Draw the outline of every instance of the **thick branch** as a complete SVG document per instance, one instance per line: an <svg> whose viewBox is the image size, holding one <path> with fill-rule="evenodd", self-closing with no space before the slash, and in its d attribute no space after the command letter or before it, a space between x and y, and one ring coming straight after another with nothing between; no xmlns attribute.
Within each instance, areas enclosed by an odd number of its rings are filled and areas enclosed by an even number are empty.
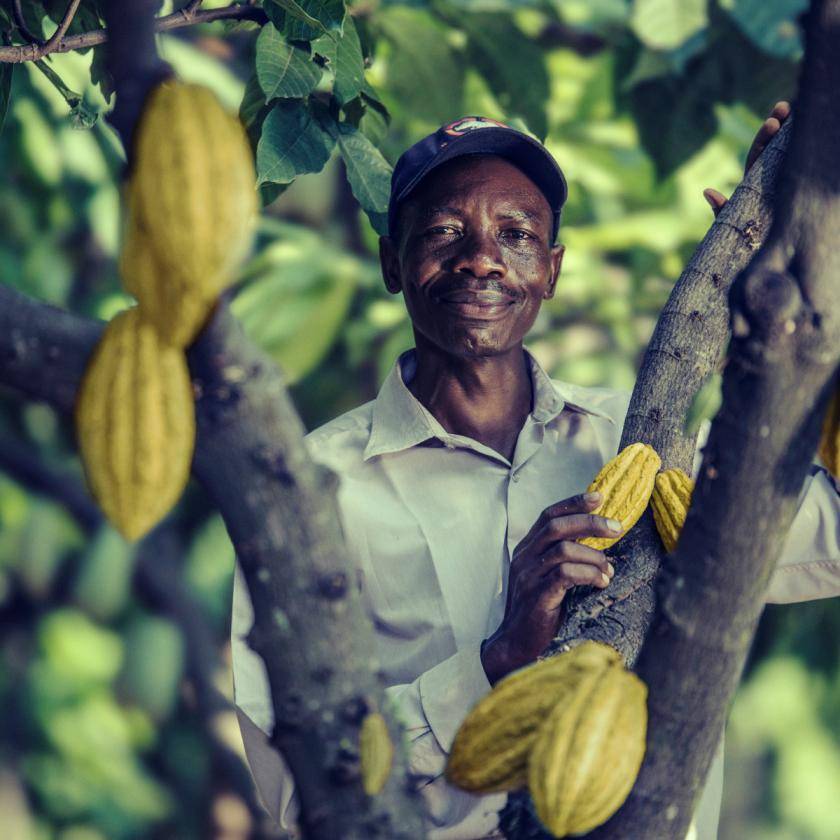
<svg viewBox="0 0 840 840"><path fill-rule="evenodd" d="M302 429L274 364L249 344L233 317L222 306L188 355L196 392L198 433L193 471L219 507L237 551L254 605L255 628L250 641L265 660L278 724L272 739L292 770L302 804L305 835L310 838L381 838L412 840L423 836L420 800L407 790L405 758L399 755L385 790L372 800L362 792L356 746L364 709L385 711L383 681L370 652L375 649L372 625L361 604L341 533L332 477L309 461L302 438ZM64 411L71 411L78 382L104 325L40 304L0 284L0 382ZM393 743L402 743L401 730L390 722Z"/></svg>
<svg viewBox="0 0 840 840"><path fill-rule="evenodd" d="M267 21L264 9L255 6L234 5L222 8L192 11L181 10L155 20L154 31L158 33L202 23L208 23L218 20L248 20L263 24ZM62 38L49 49L46 44L34 43L22 45L0 47L0 63L19 63L38 60L51 53L63 53L94 46L105 43L108 39L105 28Z"/></svg>

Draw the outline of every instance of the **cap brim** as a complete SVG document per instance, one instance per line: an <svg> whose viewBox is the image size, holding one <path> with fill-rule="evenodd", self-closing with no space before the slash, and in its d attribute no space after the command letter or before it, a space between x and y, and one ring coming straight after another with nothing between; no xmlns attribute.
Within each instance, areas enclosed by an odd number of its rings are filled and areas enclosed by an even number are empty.
<svg viewBox="0 0 840 840"><path fill-rule="evenodd" d="M558 214L568 195L567 185L562 171L542 144L526 135L508 128L489 127L474 130L453 139L430 160L393 198L394 206L405 198L435 169L455 158L472 154L491 154L505 158L522 170L544 194L554 214Z"/></svg>

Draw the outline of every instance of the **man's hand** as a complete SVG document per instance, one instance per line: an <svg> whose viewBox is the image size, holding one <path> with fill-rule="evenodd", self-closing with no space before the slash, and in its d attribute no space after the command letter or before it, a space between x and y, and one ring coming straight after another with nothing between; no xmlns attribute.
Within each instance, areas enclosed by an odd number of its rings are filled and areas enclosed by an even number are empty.
<svg viewBox="0 0 840 840"><path fill-rule="evenodd" d="M581 495L559 502L544 510L530 531L515 549L511 562L505 615L499 628L483 645L481 654L482 664L492 685L507 674L533 661L543 652L557 632L562 612L562 605L566 592L575 585L591 585L601 588L607 587L614 573L613 567L603 552L575 542L579 538L591 536L613 538L622 531L620 523L591 513L602 500L599 493Z"/></svg>
<svg viewBox="0 0 840 840"><path fill-rule="evenodd" d="M791 112L791 105L786 101L780 101L775 105L770 114L758 131L748 152L745 167L745 175L780 128ZM727 202L726 197L718 191L708 187L703 193L705 198L712 208L715 218Z"/></svg>

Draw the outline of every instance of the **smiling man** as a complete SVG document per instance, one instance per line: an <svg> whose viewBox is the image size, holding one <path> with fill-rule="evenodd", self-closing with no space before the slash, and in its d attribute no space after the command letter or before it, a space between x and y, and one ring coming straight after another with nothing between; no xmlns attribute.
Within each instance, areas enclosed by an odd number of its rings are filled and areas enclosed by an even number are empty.
<svg viewBox="0 0 840 840"><path fill-rule="evenodd" d="M306 437L312 457L337 472L342 523L364 601L375 627L378 659L410 739L410 763L427 808L428 837L438 840L476 840L499 837L497 814L507 795L472 796L449 786L441 775L456 731L469 709L504 675L535 660L556 633L566 592L578 585L608 587L615 570L603 553L575 542L583 536L615 536L619 524L592 514L599 500L581 494L601 466L616 453L630 394L553 381L522 344L544 301L554 294L564 250L555 243L567 190L564 176L547 150L530 137L491 120L471 116L444 127L406 151L393 173L388 235L380 241L381 270L388 292L403 295L413 326L416 347L399 357L375 400L337 418ZM829 476L816 466L802 489L801 504L767 595L769 601L788 602L840 594L840 501ZM243 643L253 618L244 583L238 571L234 589L233 640L235 698L251 769L266 807L288 829L293 830L298 809L291 775L265 739L273 720L263 662ZM695 817L696 838L714 840L722 787L722 754L719 750ZM756 141L765 144L786 114L774 112L775 125L765 124ZM712 192L709 202L719 208L724 197Z"/></svg>

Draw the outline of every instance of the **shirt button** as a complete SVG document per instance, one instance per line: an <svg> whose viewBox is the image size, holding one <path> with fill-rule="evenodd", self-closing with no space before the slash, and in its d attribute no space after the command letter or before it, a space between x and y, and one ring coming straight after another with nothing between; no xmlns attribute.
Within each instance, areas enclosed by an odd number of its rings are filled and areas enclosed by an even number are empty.
<svg viewBox="0 0 840 840"><path fill-rule="evenodd" d="M519 473L512 473L511 476L511 480L516 483L520 480L520 476Z"/></svg>

